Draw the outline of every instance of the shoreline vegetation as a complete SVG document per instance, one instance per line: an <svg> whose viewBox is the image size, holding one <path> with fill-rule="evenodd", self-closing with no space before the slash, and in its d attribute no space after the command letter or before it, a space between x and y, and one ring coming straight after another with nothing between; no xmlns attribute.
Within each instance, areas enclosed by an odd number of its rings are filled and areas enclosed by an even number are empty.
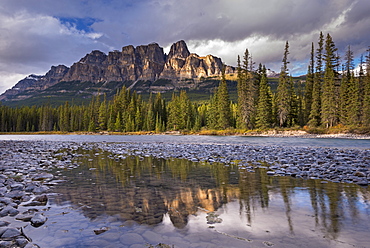
<svg viewBox="0 0 370 248"><path fill-rule="evenodd" d="M370 130L360 129L351 130L340 127L339 128L323 129L295 129L289 128L262 130L240 130L236 129L216 130L212 130L206 129L198 131L188 131L184 130L180 131L166 131L162 132L148 131L124 132L106 131L95 131L97 132L81 131L68 132L66 131L48 131L26 132L0 132L0 135L199 135L222 136L234 136L257 137L275 137L320 138L336 138L359 139L370 139Z"/></svg>

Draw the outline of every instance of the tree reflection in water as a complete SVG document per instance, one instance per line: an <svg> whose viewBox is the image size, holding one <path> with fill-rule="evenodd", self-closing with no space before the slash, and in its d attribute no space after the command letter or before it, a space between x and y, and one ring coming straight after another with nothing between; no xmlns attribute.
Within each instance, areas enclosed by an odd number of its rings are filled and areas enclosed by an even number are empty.
<svg viewBox="0 0 370 248"><path fill-rule="evenodd" d="M102 215L113 216L122 221L131 220L140 224L155 225L161 223L165 215L169 217L174 226L179 229L186 228L190 216L195 215L200 211L214 212L231 202L238 201L240 219L246 220L246 225L252 227L259 224L255 218L257 211L269 211L271 201L275 199L281 199L283 204L279 207L285 212L285 220L291 234L295 234L295 228L302 228L295 225L296 215L291 214L299 207L308 205L316 226L328 237L335 240L341 231L344 222L354 222L359 221L360 212L369 211L363 208L369 209L369 189L347 184L331 183L324 183L319 180L305 180L288 177L275 177L267 176L266 169L257 169L253 172L249 172L245 169L238 167L237 163L230 165L202 163L195 163L187 160L177 159L166 160L149 157L130 157L118 159L112 155L101 151L78 151L83 155L75 159L81 166L73 170L62 172L68 180L60 184L53 190L62 194L54 199L56 204L63 204L67 202L81 209L83 214L92 220ZM228 218L226 213L223 218Z"/></svg>

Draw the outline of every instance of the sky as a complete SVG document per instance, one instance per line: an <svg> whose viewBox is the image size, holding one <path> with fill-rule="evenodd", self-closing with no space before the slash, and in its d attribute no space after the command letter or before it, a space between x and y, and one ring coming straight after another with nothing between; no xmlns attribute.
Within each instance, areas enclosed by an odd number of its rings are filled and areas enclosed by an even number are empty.
<svg viewBox="0 0 370 248"><path fill-rule="evenodd" d="M243 56L245 49L249 50L256 64L263 63L270 69L280 71L285 42L289 41L289 69L291 74L296 76L306 74L312 41L316 45L320 31L333 37L336 46L342 55L349 45L356 58L365 53L370 43L369 29L370 25L370 0L364 0L185 0L65 0L61 1L49 0L0 0L0 94L30 74L44 75L52 65L63 64L69 67L92 50L100 50L106 53L113 50L121 50L122 46L132 45L137 46L156 42L168 53L170 46L180 40L185 40L190 51L201 56L211 54L221 58L225 64L236 66L238 55Z"/></svg>

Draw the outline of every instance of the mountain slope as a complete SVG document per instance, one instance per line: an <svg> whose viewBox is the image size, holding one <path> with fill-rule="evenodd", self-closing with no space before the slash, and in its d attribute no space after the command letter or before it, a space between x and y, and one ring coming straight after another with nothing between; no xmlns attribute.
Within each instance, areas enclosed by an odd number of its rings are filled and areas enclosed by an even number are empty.
<svg viewBox="0 0 370 248"><path fill-rule="evenodd" d="M22 101L32 103L42 102L44 99L62 101L74 99L76 101L91 97L91 95L105 93L109 96L114 94L118 88L125 86L140 93L159 92L166 93L179 90L186 90L207 93L211 92L217 84L223 65L221 59L212 55L201 57L194 53L190 53L184 41L178 41L172 45L168 55L164 53L162 48L156 43L136 47L130 46L123 47L121 51L112 51L107 54L96 50L88 54L70 67L62 65L54 66L43 76L31 75L20 81L13 87L0 96L0 100L4 102L17 102ZM235 74L235 68L226 65L226 74Z"/></svg>

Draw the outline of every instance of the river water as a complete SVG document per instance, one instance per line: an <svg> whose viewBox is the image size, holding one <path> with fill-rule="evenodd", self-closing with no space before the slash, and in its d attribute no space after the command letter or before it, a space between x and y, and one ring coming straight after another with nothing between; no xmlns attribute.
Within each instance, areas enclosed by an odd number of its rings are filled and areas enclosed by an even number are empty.
<svg viewBox="0 0 370 248"><path fill-rule="evenodd" d="M250 172L235 165L227 165L215 163L193 162L182 159L158 159L150 157L129 156L118 159L108 152L97 150L85 150L79 149L73 161L81 166L71 170L56 170L51 172L65 181L53 187L49 199L48 221L38 229L28 225L24 230L39 247L234 247L368 247L370 240L370 187L362 187L352 184L325 182L321 180L307 180L288 177L268 176L264 168ZM182 136L160 135L143 136L87 135L1 135L0 140L31 140L87 142L141 142L231 144L245 144L263 146L294 146L364 149L370 149L370 140L251 137L223 136Z"/></svg>
<svg viewBox="0 0 370 248"><path fill-rule="evenodd" d="M52 141L92 142L152 142L183 143L221 144L239 144L262 145L297 146L320 147L345 148L370 148L370 139L356 139L334 138L312 138L290 137L265 137L243 136L217 136L195 135L0 135L0 140L28 140L33 141L37 140Z"/></svg>

